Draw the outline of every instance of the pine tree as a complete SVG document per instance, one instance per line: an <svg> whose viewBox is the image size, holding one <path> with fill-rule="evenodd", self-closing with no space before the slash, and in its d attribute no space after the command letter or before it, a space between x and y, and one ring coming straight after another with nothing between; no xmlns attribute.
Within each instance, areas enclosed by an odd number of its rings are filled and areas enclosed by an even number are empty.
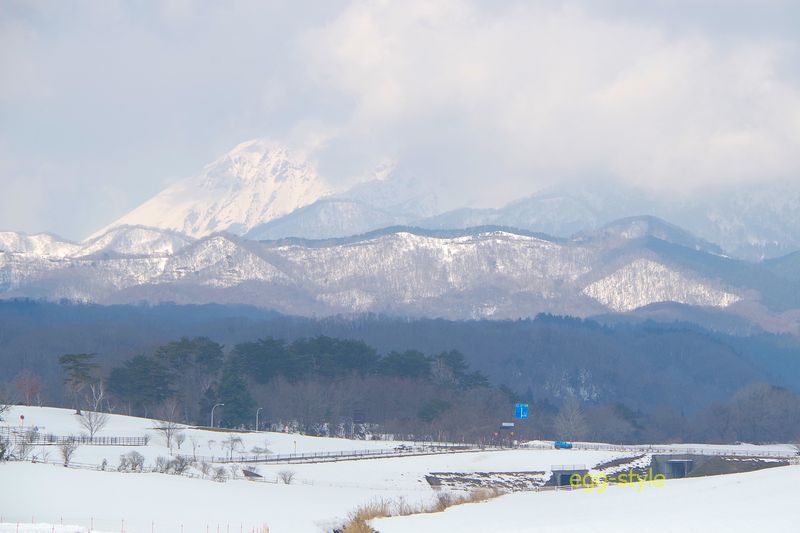
<svg viewBox="0 0 800 533"><path fill-rule="evenodd" d="M234 364L228 363L223 369L217 395L220 403L224 403L224 410L221 418L223 427L236 427L248 424L254 414L255 403L249 391L246 383L239 370Z"/></svg>

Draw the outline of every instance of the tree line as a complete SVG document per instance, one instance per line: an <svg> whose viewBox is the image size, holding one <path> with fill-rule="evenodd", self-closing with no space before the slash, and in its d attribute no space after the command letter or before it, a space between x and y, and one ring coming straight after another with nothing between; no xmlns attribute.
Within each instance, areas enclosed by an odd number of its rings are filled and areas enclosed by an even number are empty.
<svg viewBox="0 0 800 533"><path fill-rule="evenodd" d="M288 341L269 337L235 345L229 350L206 337L184 338L158 347L149 355L138 355L104 371L96 354L66 354L59 358L70 406L83 411L87 431L95 432L96 421L92 413L104 411L149 416L169 421L209 425L211 409L218 404L215 425L236 428L254 428L257 409L260 415L259 429L282 429L320 435L359 436L382 433L411 438L445 438L454 440L567 439L624 443L647 442L791 442L800 439L800 397L789 390L764 383L753 383L739 389L728 401L717 402L688 415L664 404L648 411L631 408L620 402L598 402L576 394L542 400L539 394L517 392L505 385L492 385L482 373L471 369L463 354L454 350L431 355L412 350L382 354L362 341L319 336ZM516 421L513 433L500 431L500 423L513 420L514 403L529 403L529 419ZM20 387L36 381L27 372ZM18 397L32 398L30 389Z"/></svg>

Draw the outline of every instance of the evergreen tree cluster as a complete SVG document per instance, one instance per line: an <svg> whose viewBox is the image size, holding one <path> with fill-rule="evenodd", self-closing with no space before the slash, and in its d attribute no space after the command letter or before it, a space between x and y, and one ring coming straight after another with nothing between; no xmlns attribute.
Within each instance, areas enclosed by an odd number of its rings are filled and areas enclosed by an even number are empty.
<svg viewBox="0 0 800 533"><path fill-rule="evenodd" d="M222 346L205 337L183 338L160 347L151 355L138 355L111 369L107 379L108 391L130 412L151 413L168 398L175 398L183 408L183 419L205 423L214 404L223 404L219 412L219 423L230 428L250 425L255 405L252 390L266 387L278 379L294 386L302 383L351 379L362 380L368 377L423 383L443 389L458 390L490 387L488 379L479 372L470 370L463 353L451 351L432 356L417 351L391 352L384 356L362 341L321 336L299 339L290 343L270 337L235 345L226 356ZM434 399L428 408L420 410L419 418L430 423L450 405L446 400Z"/></svg>

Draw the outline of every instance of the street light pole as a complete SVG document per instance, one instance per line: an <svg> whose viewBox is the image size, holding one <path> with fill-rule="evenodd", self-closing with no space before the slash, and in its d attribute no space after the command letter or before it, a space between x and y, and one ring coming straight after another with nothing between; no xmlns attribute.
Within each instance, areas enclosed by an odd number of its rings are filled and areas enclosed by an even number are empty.
<svg viewBox="0 0 800 533"><path fill-rule="evenodd" d="M256 421L255 430L258 431L259 431L259 413L262 409L262 407L260 407L257 409L256 416Z"/></svg>
<svg viewBox="0 0 800 533"><path fill-rule="evenodd" d="M224 406L224 403L217 403L212 407L211 414L211 426L213 429L214 425L214 411L216 407L220 406Z"/></svg>

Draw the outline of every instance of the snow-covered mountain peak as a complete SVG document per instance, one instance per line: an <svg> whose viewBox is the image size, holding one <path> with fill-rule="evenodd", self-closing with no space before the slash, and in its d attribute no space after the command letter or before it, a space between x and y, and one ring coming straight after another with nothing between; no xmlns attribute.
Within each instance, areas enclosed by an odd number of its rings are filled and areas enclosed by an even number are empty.
<svg viewBox="0 0 800 533"><path fill-rule="evenodd" d="M714 244L699 238L679 227L669 223L655 216L644 215L623 218L609 223L597 230L579 232L573 239L579 242L584 242L593 240L610 241L628 241L647 237L651 237L692 249L714 254L721 254L722 250Z"/></svg>
<svg viewBox="0 0 800 533"><path fill-rule="evenodd" d="M319 175L314 166L301 157L279 144L260 139L242 143L204 168L201 174L178 181L92 237L98 237L112 228L123 225L152 227L179 231L194 237L201 237L215 232L224 231L241 234L260 224L280 217L330 194L332 189Z"/></svg>
<svg viewBox="0 0 800 533"><path fill-rule="evenodd" d="M67 257L73 254L79 249L79 245L73 243L47 233L42 233L31 235L19 232L0 232L0 252L20 254L25 254L42 257L51 257L60 258Z"/></svg>
<svg viewBox="0 0 800 533"><path fill-rule="evenodd" d="M124 225L116 227L97 237L88 239L82 244L79 255L84 256L103 253L110 253L124 255L173 255L195 240L179 232L141 226L132 226Z"/></svg>

